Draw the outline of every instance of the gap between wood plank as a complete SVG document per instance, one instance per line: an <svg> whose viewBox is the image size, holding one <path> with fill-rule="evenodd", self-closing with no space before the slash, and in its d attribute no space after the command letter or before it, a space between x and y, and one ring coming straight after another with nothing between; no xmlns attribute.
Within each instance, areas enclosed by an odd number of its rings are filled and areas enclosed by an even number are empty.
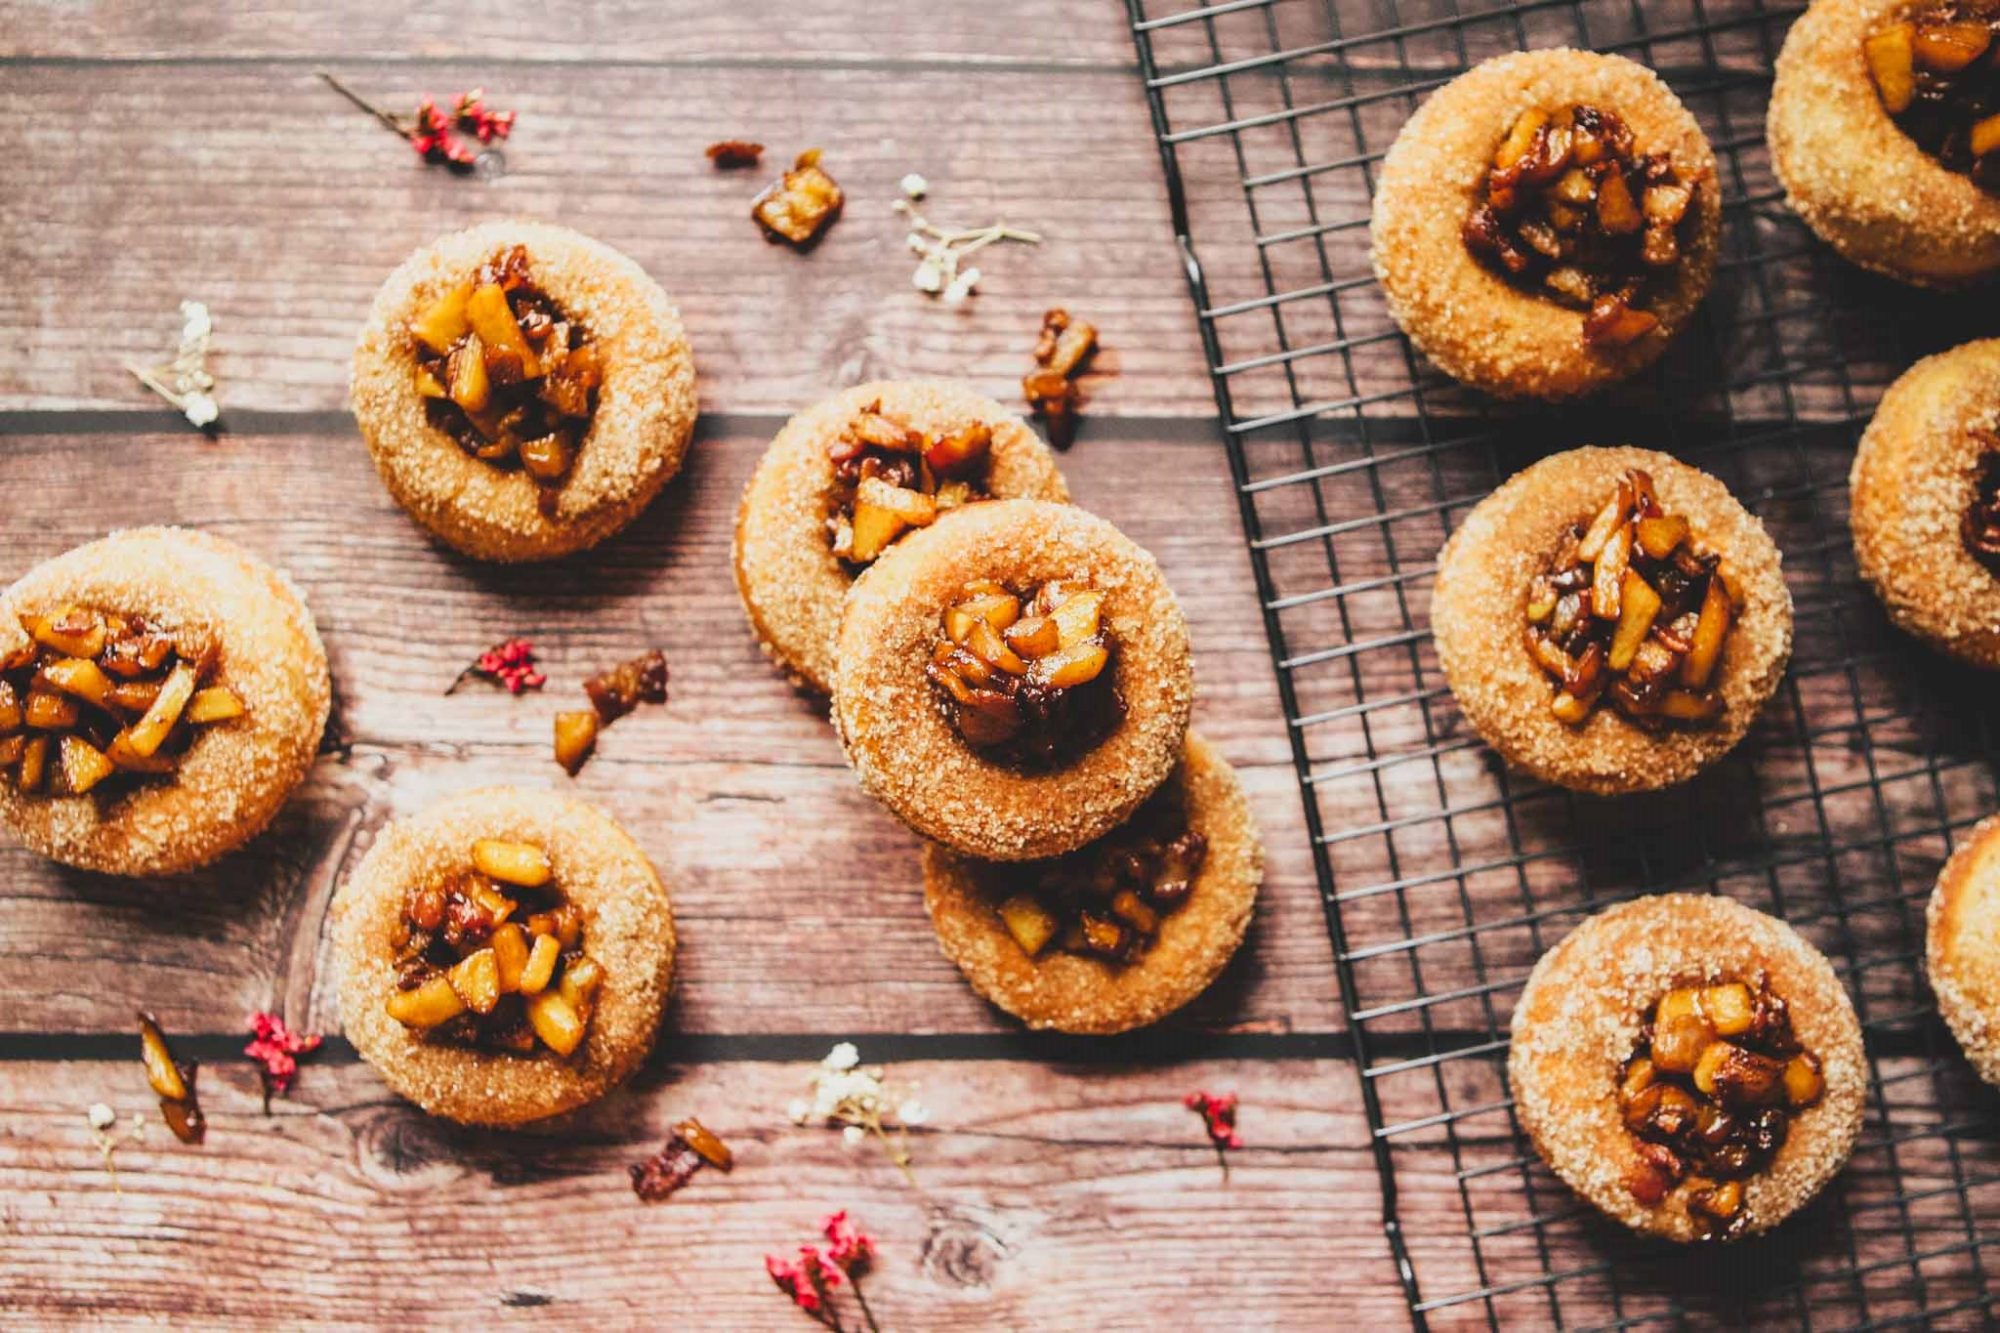
<svg viewBox="0 0 2000 1333"><path fill-rule="evenodd" d="M362 61L317 55L287 54L193 54L161 56L10 55L0 56L0 68L66 69L251 67L266 66L318 68L360 64L368 68L458 69L473 65L500 68L664 70L830 70L883 73L1000 73L1077 75L1132 75L1138 72L1137 61L1109 62L1030 60L1017 58L929 57L906 59L817 54L797 57L772 56L606 57L597 56L549 57L477 55L468 56L399 54L370 57Z"/></svg>
<svg viewBox="0 0 2000 1333"><path fill-rule="evenodd" d="M153 435L177 428L178 416L156 410L79 408L0 410L0 437L75 435L128 436ZM1219 416L1100 415L1084 413L1077 446L1087 448L1092 440L1222 445L1223 433ZM348 411L320 410L298 412L225 408L219 441L235 437L292 437L355 433L354 419ZM773 435L788 421L788 414L724 411L702 411L696 426L696 439Z"/></svg>

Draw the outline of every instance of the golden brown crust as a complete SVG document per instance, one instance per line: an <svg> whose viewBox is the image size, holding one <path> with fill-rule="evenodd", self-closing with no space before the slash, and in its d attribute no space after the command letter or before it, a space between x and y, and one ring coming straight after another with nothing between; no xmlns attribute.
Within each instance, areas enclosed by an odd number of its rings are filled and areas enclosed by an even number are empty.
<svg viewBox="0 0 2000 1333"><path fill-rule="evenodd" d="M144 615L174 636L219 644L221 677L248 705L244 717L198 731L173 778L139 783L114 797L25 795L0 782L0 815L31 849L62 863L105 873L133 876L172 875L204 865L243 845L269 823L315 760L330 705L329 666L313 620L291 580L234 544L198 530L157 527L121 531L44 561L0 595L0 656L27 642L18 617L25 612L46 613L72 601L105 611Z"/></svg>
<svg viewBox="0 0 2000 1333"><path fill-rule="evenodd" d="M1971 432L2000 424L2000 338L1969 343L1919 361L1888 389L1862 439L1850 473L1852 535L1858 566L1898 626L1973 665L2000 669L2000 581L1966 549L1959 526L1978 489L1982 450Z"/></svg>
<svg viewBox="0 0 2000 1333"><path fill-rule="evenodd" d="M502 220L447 235L416 251L383 282L355 352L350 396L358 425L390 492L420 525L469 556L498 562L550 559L594 545L633 520L680 468L697 412L694 369L677 312L664 294L636 263L613 249L560 226ZM585 324L601 351L605 372L598 403L552 518L539 512L535 483L519 470L502 470L468 455L453 439L432 427L413 384L416 363L408 328L419 311L499 251L517 244L527 247L533 281L567 314Z"/></svg>
<svg viewBox="0 0 2000 1333"><path fill-rule="evenodd" d="M1032 500L999 500L966 507L903 539L856 580L846 600L837 647L832 719L864 788L919 834L985 860L1025 860L1057 855L1094 840L1124 821L1167 777L1182 753L1194 691L1187 623L1155 560L1106 521L1075 507ZM1115 647L1112 670L1127 713L1112 734L1066 768L1025 775L984 759L957 736L925 674L943 609L973 579L988 578L1016 586L1084 577L1104 596L1102 620Z"/></svg>
<svg viewBox="0 0 2000 1333"><path fill-rule="evenodd" d="M2000 1087L2000 815L1979 823L1942 869L1927 909L1927 971L1941 1013L1976 1071L1987 1081Z"/></svg>
<svg viewBox="0 0 2000 1333"><path fill-rule="evenodd" d="M2000 201L1930 157L1894 123L1882 105L1866 63L1863 41L1882 21L1906 8L1907 0L1816 0L1791 28L1776 64L1766 126L1772 166L1794 211L1824 240L1849 261L1908 283L1941 287L1963 286L2000 271Z"/></svg>
<svg viewBox="0 0 2000 1333"><path fill-rule="evenodd" d="M639 846L609 815L589 803L559 793L496 787L457 793L385 829L335 899L331 908L343 1028L357 1049L396 1091L432 1113L468 1124L513 1125L554 1115L598 1099L637 1069L652 1044L671 983L676 937L667 890ZM384 1004L397 987L393 940L408 889L469 865L471 843L480 838L523 840L541 847L553 861L555 886L585 913L584 948L606 971L582 1050L565 1061L544 1050L529 1058L425 1042L386 1012Z"/></svg>
<svg viewBox="0 0 2000 1333"><path fill-rule="evenodd" d="M1657 789L1683 782L1736 746L1782 678L1791 650L1792 606L1776 548L1763 528L1716 479L1665 454L1631 447L1585 447L1553 455L1516 474L1475 508L1441 551L1431 614L1440 664L1467 721L1508 762L1542 779L1581 791L1611 794ZM1568 526L1597 512L1626 470L1637 467L1651 473L1663 508L1690 520L1695 548L1722 556L1721 571L1743 606L1729 632L1714 684L1724 710L1713 725L1648 733L1608 707L1598 707L1580 727L1568 726L1552 714L1553 684L1529 655L1523 636L1527 589Z"/></svg>
<svg viewBox="0 0 2000 1333"><path fill-rule="evenodd" d="M1544 955L1533 969L1513 1016L1508 1072L1518 1120L1554 1173L1607 1215L1635 1230L1682 1242L1701 1239L1701 1228L1688 1214L1684 1187L1651 1209L1638 1203L1624 1182L1641 1159L1619 1111L1618 1088L1624 1063L1634 1052L1647 1011L1673 987L1726 981L1765 982L1787 1003L1795 1035L1822 1063L1824 1094L1793 1118L1786 1140L1765 1169L1745 1182L1743 1236L1770 1229L1812 1199L1846 1163L1860 1129L1867 1078L1861 1030L1849 998L1827 959L1784 923L1726 898L1668 893L1635 900L1598 913Z"/></svg>
<svg viewBox="0 0 2000 1333"><path fill-rule="evenodd" d="M835 468L827 449L860 411L878 400L884 413L926 433L945 433L978 420L993 429L989 493L998 498L1029 498L1065 503L1069 496L1051 451L1025 422L990 398L954 384L926 381L875 381L841 391L795 415L774 439L745 489L738 513L732 554L736 586L761 647L780 667L822 695L831 689L840 605L853 578L832 551L826 527Z"/></svg>
<svg viewBox="0 0 2000 1333"><path fill-rule="evenodd" d="M1035 1029L1107 1035L1154 1023L1196 998L1219 976L1243 940L1262 878L1262 851L1252 816L1233 769L1213 748L1190 731L1184 760L1167 782L1184 788L1188 827L1207 838L1207 851L1188 900L1163 918L1157 940L1140 959L1124 966L1057 950L1032 958L1016 943L997 914L991 866L931 843L924 850L925 902L942 949L980 995Z"/></svg>
<svg viewBox="0 0 2000 1333"><path fill-rule="evenodd" d="M1392 316L1418 349L1452 377L1499 396L1560 400L1583 394L1630 375L1655 360L1697 307L1709 287L1718 251L1721 213L1714 154L1694 118L1653 71L1622 57L1568 49L1546 49L1491 58L1437 91L1407 121L1384 160L1371 218L1372 259ZM1639 152L1668 151L1685 179L1699 183L1682 258L1648 310L1659 318L1659 328L1625 348L1591 348L1582 341L1583 313L1521 291L1482 265L1464 246L1461 231L1498 145L1516 118L1525 110L1558 108L1580 101L1614 111L1633 129Z"/></svg>

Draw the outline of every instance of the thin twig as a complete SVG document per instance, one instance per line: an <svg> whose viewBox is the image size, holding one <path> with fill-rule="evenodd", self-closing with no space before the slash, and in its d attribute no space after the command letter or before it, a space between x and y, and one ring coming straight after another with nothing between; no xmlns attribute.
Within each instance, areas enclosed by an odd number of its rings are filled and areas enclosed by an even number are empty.
<svg viewBox="0 0 2000 1333"><path fill-rule="evenodd" d="M405 140L415 140L415 131L401 122L394 114L373 105L356 93L330 72L322 70L315 73L318 78L357 107L368 113Z"/></svg>

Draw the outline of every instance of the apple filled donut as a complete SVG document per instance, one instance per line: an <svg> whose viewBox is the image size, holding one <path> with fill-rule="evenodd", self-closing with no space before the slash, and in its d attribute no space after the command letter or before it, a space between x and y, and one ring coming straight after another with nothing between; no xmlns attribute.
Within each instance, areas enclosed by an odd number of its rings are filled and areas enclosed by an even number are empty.
<svg viewBox="0 0 2000 1333"><path fill-rule="evenodd" d="M1515 475L1475 507L1442 550L1430 612L1440 664L1466 721L1507 761L1535 776L1579 791L1612 794L1658 789L1686 781L1737 745L1782 678L1791 647L1792 607L1777 549L1762 527L1716 479L1665 454L1631 447L1585 447L1550 456Z"/></svg>
<svg viewBox="0 0 2000 1333"><path fill-rule="evenodd" d="M1979 823L1943 867L1928 905L1927 972L1941 1014L1972 1065L1986 1081L2000 1087L2000 815Z"/></svg>
<svg viewBox="0 0 2000 1333"><path fill-rule="evenodd" d="M332 911L343 1026L352 1043L394 1089L431 1113L467 1124L511 1125L555 1115L597 1099L633 1073L652 1045L671 983L676 939L668 892L640 848L613 819L591 804L555 793L494 787L452 796L385 830L335 900Z"/></svg>
<svg viewBox="0 0 2000 1333"><path fill-rule="evenodd" d="M1599 1210L1634 1230L1678 1242L1733 1240L1773 1228L1807 1203L1845 1166L1860 1129L1867 1076L1861 1031L1849 997L1826 958L1784 923L1726 898L1668 893L1620 904L1586 921L1536 963L1513 1015L1508 1074L1518 1120L1553 1171Z"/></svg>
<svg viewBox="0 0 2000 1333"><path fill-rule="evenodd" d="M966 505L989 499L1025 498L1064 502L1069 496L1050 450L1021 419L982 394L940 382L873 382L840 392L793 417L774 439L745 490L736 524L733 558L737 588L761 647L782 669L822 694L830 692L841 602L854 578L903 537Z"/></svg>
<svg viewBox="0 0 2000 1333"><path fill-rule="evenodd" d="M245 844L271 821L315 759L331 701L327 660L311 615L289 579L232 543L197 531L158 527L121 531L43 562L0 595L0 816L32 850L70 866L129 877L174 874L204 865Z"/></svg>
<svg viewBox="0 0 2000 1333"><path fill-rule="evenodd" d="M1816 0L1791 28L1777 63L1766 127L1773 168L1793 208L1813 231L1850 262L1908 283L1945 288L1969 285L2000 271L2000 0Z"/></svg>
<svg viewBox="0 0 2000 1333"><path fill-rule="evenodd" d="M1858 567L1898 626L1975 667L2000 668L2000 340L1983 340L1925 358L1905 372L1884 395L1856 453L1850 476L1850 519Z"/></svg>
<svg viewBox="0 0 2000 1333"><path fill-rule="evenodd" d="M1074 852L1044 860L1005 863L976 860L932 843L924 851L925 901L943 950L980 995L1033 1028L1092 1034L1117 1033L1158 1021L1200 995L1220 974L1244 939L1262 876L1262 850L1235 772L1206 742L1189 732L1184 759L1164 785L1119 828Z"/></svg>
<svg viewBox="0 0 2000 1333"><path fill-rule="evenodd" d="M916 832L970 855L1003 862L1056 856L1096 839L1126 820L1165 780L1181 756L1194 692L1186 620L1154 559L1108 523L1072 506L1033 500L998 500L967 507L900 541L863 573L848 594L835 650L834 722L863 787Z"/></svg>
<svg viewBox="0 0 2000 1333"><path fill-rule="evenodd" d="M468 555L493 561L532 561L564 555L600 542L636 517L680 467L697 412L692 358L677 313L659 287L634 262L609 247L563 228L527 222L495 222L446 236L414 253L383 282L353 358L352 400L357 422L391 495L428 531Z"/></svg>
<svg viewBox="0 0 2000 1333"><path fill-rule="evenodd" d="M1489 59L1436 92L1407 121L1384 160L1371 221L1373 263L1393 318L1420 351L1448 375L1497 396L1560 400L1597 390L1652 363L1687 321L1708 289L1717 257L1721 211L1713 151L1692 116L1654 72L1619 56L1552 48Z"/></svg>

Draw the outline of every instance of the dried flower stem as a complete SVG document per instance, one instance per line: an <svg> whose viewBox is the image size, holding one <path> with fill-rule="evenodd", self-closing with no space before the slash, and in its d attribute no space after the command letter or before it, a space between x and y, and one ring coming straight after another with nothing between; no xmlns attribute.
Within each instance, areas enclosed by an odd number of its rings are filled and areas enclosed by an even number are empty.
<svg viewBox="0 0 2000 1333"><path fill-rule="evenodd" d="M949 229L935 225L919 212L910 198L897 200L892 207L908 219L911 229L906 238L911 249L921 257L912 282L920 290L937 295L950 304L958 304L973 291L981 275L976 267L960 268L963 258L1000 241L1012 241L1025 244L1039 244L1043 238L1037 233L1008 226L1003 219L981 228Z"/></svg>
<svg viewBox="0 0 2000 1333"><path fill-rule="evenodd" d="M415 132L413 128L406 126L392 113L370 103L328 71L316 71L316 77L360 109L374 117L386 127L406 140L414 140Z"/></svg>

